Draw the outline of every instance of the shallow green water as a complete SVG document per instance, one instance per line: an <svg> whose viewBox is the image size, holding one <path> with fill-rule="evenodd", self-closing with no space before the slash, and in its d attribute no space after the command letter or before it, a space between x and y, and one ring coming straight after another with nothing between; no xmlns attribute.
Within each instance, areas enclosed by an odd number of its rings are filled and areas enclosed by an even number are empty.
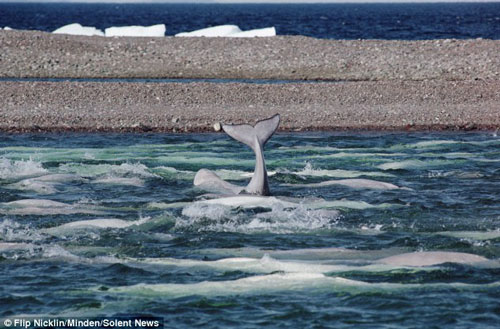
<svg viewBox="0 0 500 329"><path fill-rule="evenodd" d="M421 134L276 134L266 146L265 153L273 198L204 201L206 192L192 186L196 171L207 167L233 183L244 185L253 171L254 157L249 148L222 135L84 135L2 135L0 143L0 317L35 315L92 317L101 316L148 315L164 317L166 327L268 327L465 328L495 328L500 320L500 139L493 133ZM476 255L473 262L446 258L441 262L419 266L394 262L394 256L412 252L457 252ZM366 180L390 183L400 188L372 188ZM337 184L343 179L365 183L357 188ZM420 262L437 254L423 253Z"/></svg>

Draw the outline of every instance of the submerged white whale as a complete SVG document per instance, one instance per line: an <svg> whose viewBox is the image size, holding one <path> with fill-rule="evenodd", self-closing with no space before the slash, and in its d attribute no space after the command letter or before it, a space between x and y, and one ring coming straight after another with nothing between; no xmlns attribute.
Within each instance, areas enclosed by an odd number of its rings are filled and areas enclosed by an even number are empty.
<svg viewBox="0 0 500 329"><path fill-rule="evenodd" d="M430 252L418 252L406 253L388 257L378 260L378 263L389 265L408 266L413 266L417 267L424 266L431 266L446 263L450 263L471 264L489 261L486 258L473 254L457 252L452 252L432 251Z"/></svg>
<svg viewBox="0 0 500 329"><path fill-rule="evenodd" d="M83 220L66 223L59 226L48 228L42 231L51 235L56 235L63 234L74 231L93 229L120 229L127 228L133 226L137 226L146 223L148 220L148 218L144 218L137 220L133 221L129 221L120 219L112 218L104 218L100 219Z"/></svg>
<svg viewBox="0 0 500 329"><path fill-rule="evenodd" d="M268 176L265 164L263 150L266 143L271 137L279 126L280 120L279 113L270 118L259 121L254 127L245 124L241 125L222 125L222 129L231 137L247 145L254 151L256 158L255 170L249 184L245 187L234 185L223 180L210 170L202 169L198 171L194 179L194 185L204 189L232 195L244 193L249 194L268 196L270 192L268 180Z"/></svg>
<svg viewBox="0 0 500 329"><path fill-rule="evenodd" d="M295 184L287 184L287 186L294 186L317 187L322 187L336 185L340 185L358 189L362 189L366 188L367 189L384 190L405 189L390 183L368 179L341 179L339 180L330 180L318 183L304 184L299 185Z"/></svg>

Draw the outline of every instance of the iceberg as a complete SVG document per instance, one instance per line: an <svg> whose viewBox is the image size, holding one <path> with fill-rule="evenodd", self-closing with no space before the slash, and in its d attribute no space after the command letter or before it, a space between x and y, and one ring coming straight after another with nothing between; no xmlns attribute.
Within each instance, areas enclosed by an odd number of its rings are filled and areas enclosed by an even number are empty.
<svg viewBox="0 0 500 329"><path fill-rule="evenodd" d="M106 37L122 36L133 37L165 37L166 26L163 24L156 24L158 25L146 26L132 26L114 27L106 28L104 33Z"/></svg>
<svg viewBox="0 0 500 329"><path fill-rule="evenodd" d="M219 26L215 26L189 32L182 32L175 35L177 37L225 37L234 34L242 32L238 26L234 25L221 25Z"/></svg>
<svg viewBox="0 0 500 329"><path fill-rule="evenodd" d="M239 32L228 35L228 37L269 37L276 36L276 32L275 27L269 27L267 28L255 29L244 31Z"/></svg>
<svg viewBox="0 0 500 329"><path fill-rule="evenodd" d="M101 30L97 29L94 27L89 27L83 26L77 23L73 23L73 24L66 25L59 28L53 31L52 33L57 34L81 35L88 36L104 36L104 34Z"/></svg>

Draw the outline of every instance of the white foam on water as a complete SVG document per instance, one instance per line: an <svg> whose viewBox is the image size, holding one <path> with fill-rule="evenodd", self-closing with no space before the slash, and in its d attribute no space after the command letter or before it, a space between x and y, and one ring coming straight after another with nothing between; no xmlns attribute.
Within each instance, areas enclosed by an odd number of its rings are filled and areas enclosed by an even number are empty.
<svg viewBox="0 0 500 329"><path fill-rule="evenodd" d="M159 177L149 171L148 167L140 163L123 163L119 165L111 165L110 168L113 173L119 174L123 175L130 174L142 177Z"/></svg>
<svg viewBox="0 0 500 329"><path fill-rule="evenodd" d="M107 37L114 37L118 36L131 37L165 37L166 28L165 24L157 24L150 26L130 26L114 27L110 27L105 29L104 34Z"/></svg>
<svg viewBox="0 0 500 329"><path fill-rule="evenodd" d="M43 252L42 256L45 258L54 258L71 261L81 262L84 259L80 257L73 254L62 247L56 244L52 245L48 245L43 248Z"/></svg>
<svg viewBox="0 0 500 329"><path fill-rule="evenodd" d="M0 241L11 242L27 242L25 241L33 242L42 240L43 236L36 230L28 226L23 225L9 219L5 219L0 222Z"/></svg>
<svg viewBox="0 0 500 329"><path fill-rule="evenodd" d="M220 220L231 216L231 209L225 206L217 204L213 205L202 203L193 203L186 207L182 211L182 215L190 218L195 220L200 219L206 218L212 220Z"/></svg>
<svg viewBox="0 0 500 329"><path fill-rule="evenodd" d="M177 180L193 180L195 176L195 172L192 171L180 170L173 167L165 166L158 166L160 167L155 167L151 169L151 172L157 175L164 177L170 178L174 178Z"/></svg>
<svg viewBox="0 0 500 329"><path fill-rule="evenodd" d="M94 27L81 26L83 25L76 23L72 23L74 24L69 24L61 27L53 31L52 33L57 34L79 35L88 36L104 36L104 33L100 30Z"/></svg>
<svg viewBox="0 0 500 329"><path fill-rule="evenodd" d="M372 209L385 209L400 206L386 203L373 205L363 201L347 200L337 200L329 201L322 199L282 199L275 197L249 196L245 195L198 201L189 204L182 209L182 216L175 219L175 229L194 229L200 231L216 231L250 233L269 232L280 234L299 232L311 232L335 229L341 218L340 212L334 209L353 209L357 210ZM242 212L243 208L248 211L258 209L257 213ZM173 208L173 204L163 206ZM178 204L179 207L185 204Z"/></svg>
<svg viewBox="0 0 500 329"><path fill-rule="evenodd" d="M313 168L312 164L308 161L305 166L302 170L295 172L283 171L284 174L288 173L295 174L301 176L324 177L347 178L354 178L362 176L383 177L393 177L394 175L382 172L367 172L352 170L343 170L341 169L329 170L317 168Z"/></svg>
<svg viewBox="0 0 500 329"><path fill-rule="evenodd" d="M196 202L182 209L182 217L176 219L175 226L176 229L195 229L199 231L220 231L224 232L257 233L266 232L280 234L303 232L311 232L323 230L330 230L337 224L341 214L337 210L315 209L309 209L304 205L292 203L293 207L287 207L288 203L282 203L278 202L266 205L252 204L251 207L267 207L270 211L251 214L234 212L234 207L216 203Z"/></svg>
<svg viewBox="0 0 500 329"><path fill-rule="evenodd" d="M453 177L455 177L461 179L475 179L484 177L484 174L478 171L470 171L454 170L450 171L438 170L431 170L427 172L427 174L423 177L430 178Z"/></svg>
<svg viewBox="0 0 500 329"><path fill-rule="evenodd" d="M221 179L226 180L241 180L254 177L253 176L253 172L239 171L241 170L233 170L222 169L214 171ZM277 171L268 171L267 173L269 177L276 175Z"/></svg>
<svg viewBox="0 0 500 329"><path fill-rule="evenodd" d="M18 179L35 176L42 175L48 172L42 165L40 162L34 161L32 159L26 160L12 160L5 158L0 158L0 179L16 180Z"/></svg>
<svg viewBox="0 0 500 329"><path fill-rule="evenodd" d="M130 176L134 177L149 178L157 177L159 176L151 172L148 167L140 163L123 163L119 165L101 164L93 165L74 163L60 165L59 170L65 173L72 173L84 177L94 177L102 175L106 175L117 177L126 177Z"/></svg>
<svg viewBox="0 0 500 329"><path fill-rule="evenodd" d="M326 230L330 230L336 227L341 217L340 213L335 210L320 209L316 210L308 209L305 205L300 205L293 209L286 209L278 205L273 207L271 212L258 213L252 220L240 229L244 229L244 232L268 232L284 234L304 232L305 233Z"/></svg>

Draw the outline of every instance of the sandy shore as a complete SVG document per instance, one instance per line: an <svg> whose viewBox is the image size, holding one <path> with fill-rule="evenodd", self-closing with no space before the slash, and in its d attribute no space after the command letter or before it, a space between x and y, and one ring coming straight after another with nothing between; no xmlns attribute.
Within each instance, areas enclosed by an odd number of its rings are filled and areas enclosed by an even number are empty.
<svg viewBox="0 0 500 329"><path fill-rule="evenodd" d="M282 114L281 130L354 129L410 130L468 129L500 129L500 41L475 40L388 41L372 40L346 41L324 40L302 37L285 37L242 39L212 38L110 38L55 35L40 32L0 31L0 78L183 78L336 80L340 82L298 82L282 84L216 83L197 82L187 83L48 82L32 81L0 81L0 131L210 131L215 122L250 122L278 113Z"/></svg>
<svg viewBox="0 0 500 329"><path fill-rule="evenodd" d="M372 82L262 84L232 83L146 83L50 82L2 82L0 90L0 99L4 99L0 112L0 129L6 131L51 131L55 130L102 131L211 131L215 122L252 123L258 118L265 118L279 112L282 116L281 130L376 129L390 130L497 129L500 125L500 94L497 82L457 81L452 82L432 81L420 82L380 81Z"/></svg>

